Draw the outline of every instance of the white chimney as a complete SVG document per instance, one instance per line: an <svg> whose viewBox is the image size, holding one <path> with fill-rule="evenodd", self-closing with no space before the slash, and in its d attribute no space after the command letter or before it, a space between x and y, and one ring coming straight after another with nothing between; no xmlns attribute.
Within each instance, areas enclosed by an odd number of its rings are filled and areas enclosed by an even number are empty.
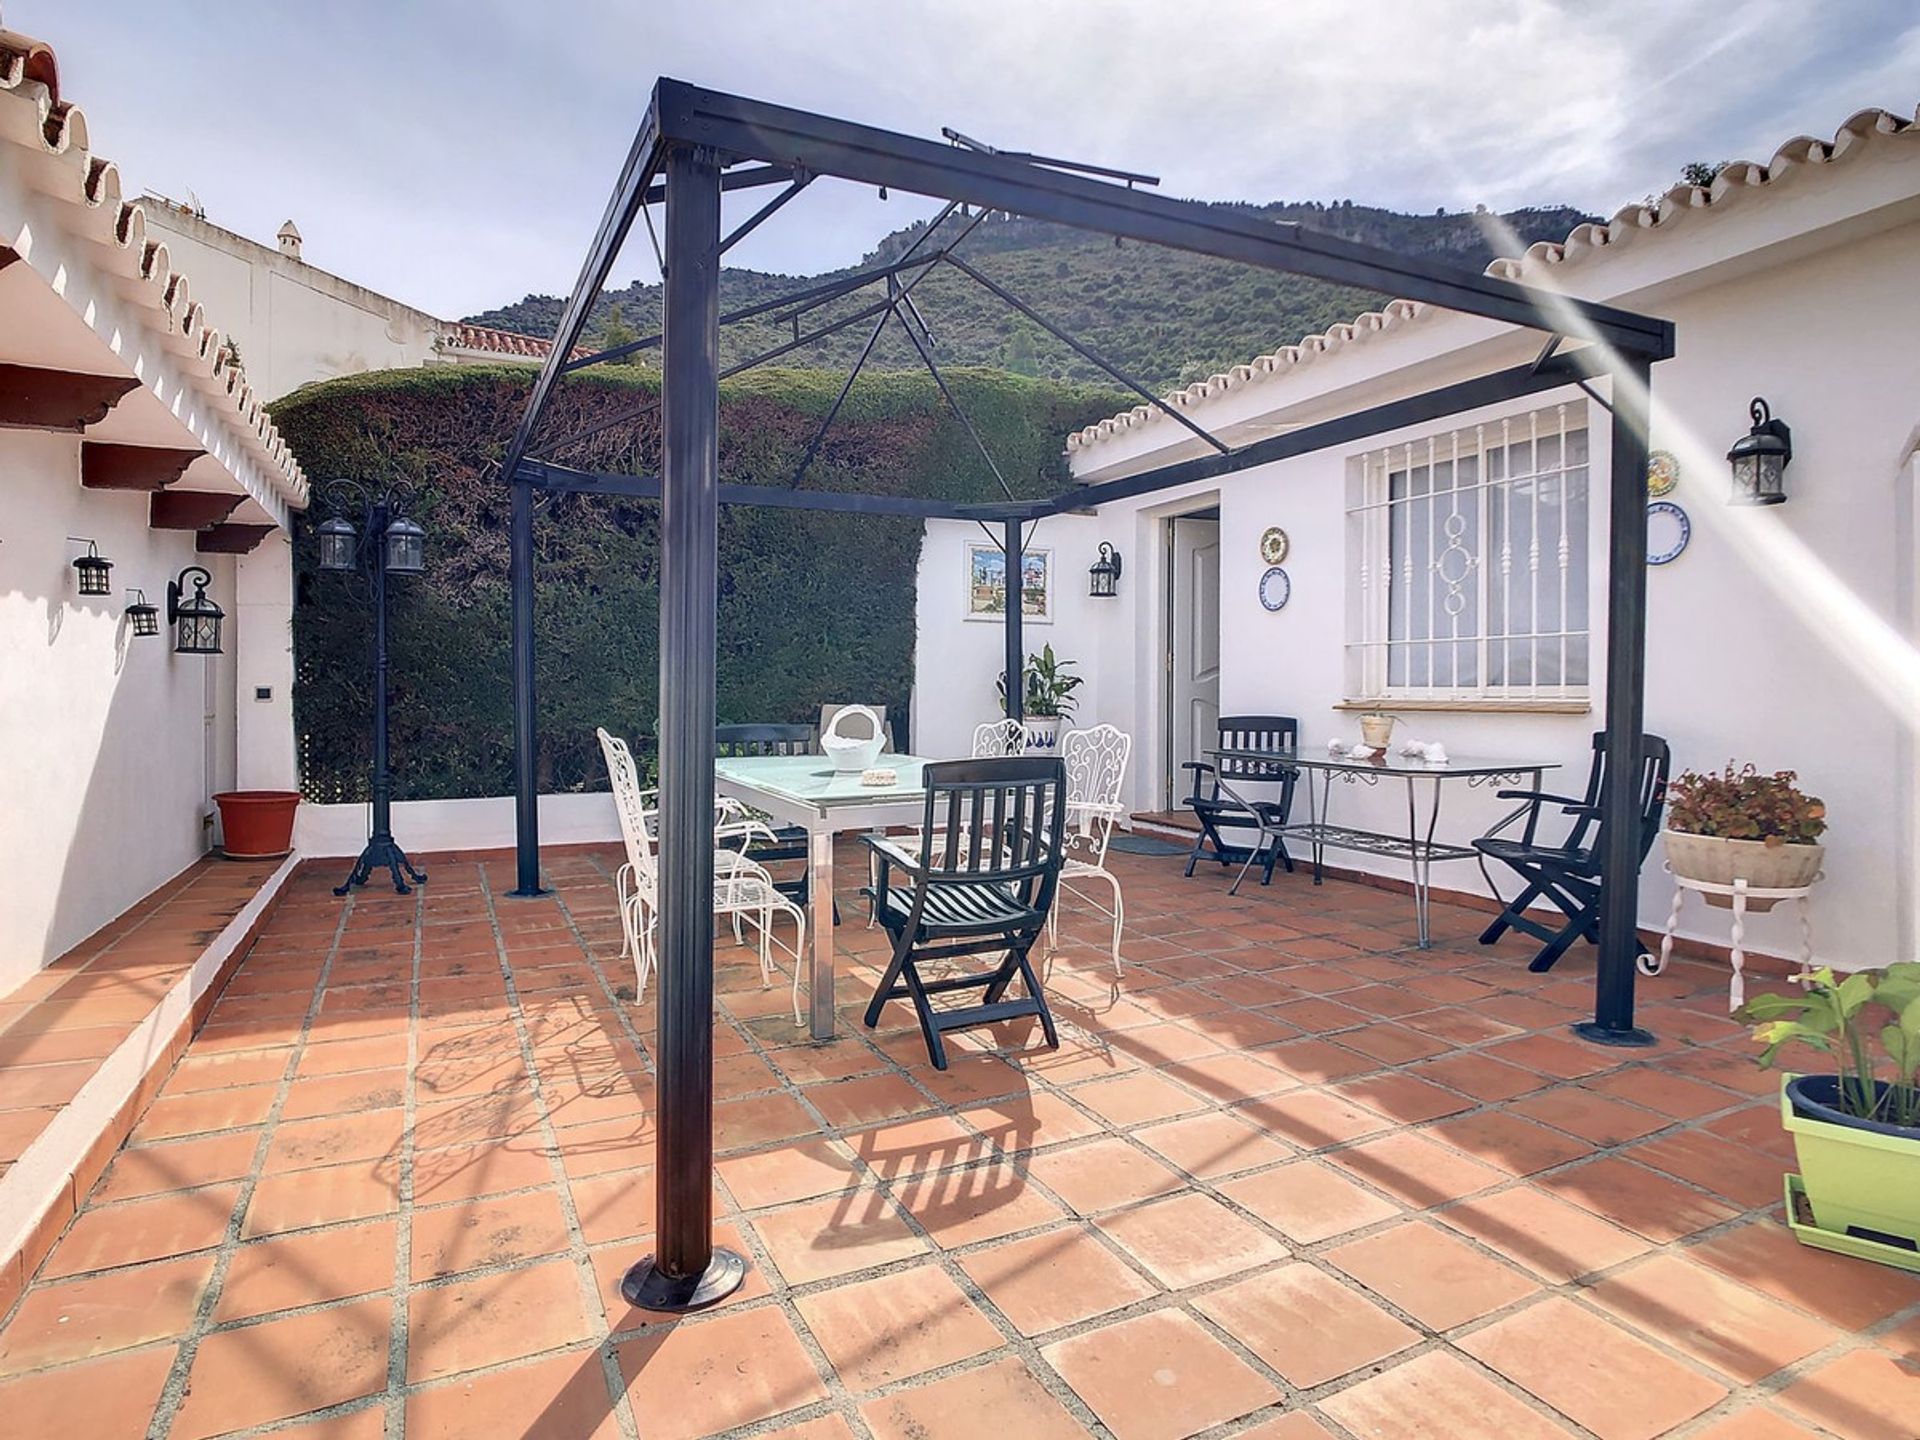
<svg viewBox="0 0 1920 1440"><path fill-rule="evenodd" d="M282 226L277 233L280 253L297 260L301 257L302 236L294 223L290 218Z"/></svg>

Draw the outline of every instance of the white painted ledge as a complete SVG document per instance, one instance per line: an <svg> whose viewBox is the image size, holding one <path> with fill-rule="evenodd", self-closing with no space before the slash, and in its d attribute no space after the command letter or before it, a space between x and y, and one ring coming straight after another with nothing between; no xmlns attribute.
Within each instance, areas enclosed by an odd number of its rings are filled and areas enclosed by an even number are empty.
<svg viewBox="0 0 1920 1440"><path fill-rule="evenodd" d="M391 811L395 839L413 857L436 852L511 848L515 842L515 802L511 796L461 799L395 802ZM622 837L610 792L544 795L539 798L540 839L543 846L591 843L617 843ZM295 849L303 858L352 857L361 853L370 829L370 806L363 804L302 804L296 813Z"/></svg>
<svg viewBox="0 0 1920 1440"><path fill-rule="evenodd" d="M204 995L299 866L303 857L297 853L284 861L135 1028L100 1064L97 1070L0 1179L0 1260L19 1253L52 1203L84 1163L89 1152L163 1057L173 1036L190 1019L194 1004Z"/></svg>

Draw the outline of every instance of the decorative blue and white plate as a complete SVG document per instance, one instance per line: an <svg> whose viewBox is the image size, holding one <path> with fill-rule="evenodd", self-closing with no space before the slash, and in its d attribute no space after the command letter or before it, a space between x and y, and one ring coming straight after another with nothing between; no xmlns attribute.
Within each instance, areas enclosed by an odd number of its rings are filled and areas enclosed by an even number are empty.
<svg viewBox="0 0 1920 1440"><path fill-rule="evenodd" d="M1287 604L1290 597L1291 583L1286 571L1277 565L1267 569L1260 578L1258 587L1259 599L1264 608L1269 611L1279 611Z"/></svg>
<svg viewBox="0 0 1920 1440"><path fill-rule="evenodd" d="M1678 504L1663 500L1650 503L1647 508L1648 542L1647 564L1656 566L1669 564L1680 556L1690 544L1691 528L1689 517Z"/></svg>

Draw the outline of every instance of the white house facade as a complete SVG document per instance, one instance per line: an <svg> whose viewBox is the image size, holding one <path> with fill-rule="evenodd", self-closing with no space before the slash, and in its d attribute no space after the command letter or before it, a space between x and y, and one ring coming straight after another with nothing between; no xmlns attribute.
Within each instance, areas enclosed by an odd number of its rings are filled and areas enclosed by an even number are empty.
<svg viewBox="0 0 1920 1440"><path fill-rule="evenodd" d="M1647 728L1672 743L1676 771L1742 762L1795 771L1830 811L1826 873L1811 907L1818 956L1847 967L1912 957L1920 930L1920 785L1912 752L1919 705L1915 440L1920 428L1920 132L1907 117L1867 110L1826 140L1795 139L1764 164L1731 164L1705 189L1687 186L1491 268L1496 274L1673 320L1680 353L1654 370L1652 444L1679 478L1649 519L1656 559L1648 574ZM1298 717L1304 747L1359 738L1358 713L1380 709L1399 717L1398 738L1444 741L1450 754L1553 763L1548 789L1580 790L1604 707L1609 418L1596 399L1573 389L1241 472L1218 482L1041 522L1029 544L1053 551L1053 621L1028 627L1028 650L1049 642L1087 676L1076 723L1114 722L1137 739L1129 802L1138 813L1176 809L1186 787L1178 765L1205 748L1213 715L1270 712ZM1169 397L1192 421L1235 444L1529 360L1539 341L1481 320L1400 301ZM997 714L998 630L962 619L969 524L930 522L921 564L914 748L963 754L972 725ZM1069 438L1073 475L1093 483L1201 453L1185 428L1144 405ZM1755 396L1793 428L1785 505L1730 507L1727 447L1747 433ZM1341 823L1405 830L1403 792L1335 785L1332 802ZM1452 786L1440 838L1470 840L1508 809L1483 790ZM1673 892L1657 847L1642 875L1642 925L1663 926ZM1086 573L1104 540L1125 557L1117 598L1090 598ZM1752 923L1753 947L1794 954L1800 938L1785 914ZM1725 918L1688 909L1680 933L1725 945ZM1403 877L1404 862L1330 851L1332 865ZM1436 887L1483 891L1471 863L1436 868ZM1284 580L1268 580L1263 534L1285 531Z"/></svg>
<svg viewBox="0 0 1920 1440"><path fill-rule="evenodd" d="M291 683L286 601L259 609L236 583L236 562L264 541L282 539L291 514L307 504L307 482L168 248L149 233L143 208L124 202L115 166L91 152L85 116L61 97L52 52L35 42L0 34L0 483L6 494L0 537L0 767L0 866L10 877L8 902L0 908L0 992L8 991L204 854L212 838L210 796L247 780L236 696L247 675L234 636L245 634L270 685ZM199 566L207 573L206 595L227 614L223 654L176 655L166 614L167 586ZM110 560L103 585L81 586L77 558ZM141 602L158 607L158 635L137 634ZM280 738L290 767L291 733Z"/></svg>

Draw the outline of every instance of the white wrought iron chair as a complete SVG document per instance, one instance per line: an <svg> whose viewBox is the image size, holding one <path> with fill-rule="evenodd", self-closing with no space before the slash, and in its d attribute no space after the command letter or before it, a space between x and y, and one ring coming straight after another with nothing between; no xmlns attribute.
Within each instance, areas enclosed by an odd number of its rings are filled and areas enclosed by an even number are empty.
<svg viewBox="0 0 1920 1440"><path fill-rule="evenodd" d="M655 939L658 905L658 874L654 847L658 812L649 810L639 784L637 767L626 742L599 728L597 732L607 764L628 859L615 877L625 943L622 956L632 955L635 965L635 1001L643 999L647 977L657 961ZM758 933L758 957L763 984L772 983L771 948L774 917L784 914L794 922L792 1003L797 1024L800 1020L799 984L806 923L804 912L778 891L770 875L741 852L764 824L741 816L731 801L717 802L713 900L715 913L729 916L739 937L741 920L752 922ZM732 848L726 841L738 841L740 849Z"/></svg>
<svg viewBox="0 0 1920 1440"><path fill-rule="evenodd" d="M1106 869L1105 861L1113 827L1124 813L1121 797L1132 737L1109 723L1067 732L1060 741L1060 752L1067 769L1065 856L1060 876L1061 894L1049 915L1050 945L1057 950L1059 910L1067 893L1071 893L1113 919L1112 954L1116 977L1121 971L1120 945L1124 920L1124 902L1119 879ZM1089 897L1081 883L1097 879L1111 889L1111 910Z"/></svg>
<svg viewBox="0 0 1920 1440"><path fill-rule="evenodd" d="M973 733L971 748L971 758L996 758L1025 755L1029 745L1029 736L1023 721L1007 718L977 725Z"/></svg>

